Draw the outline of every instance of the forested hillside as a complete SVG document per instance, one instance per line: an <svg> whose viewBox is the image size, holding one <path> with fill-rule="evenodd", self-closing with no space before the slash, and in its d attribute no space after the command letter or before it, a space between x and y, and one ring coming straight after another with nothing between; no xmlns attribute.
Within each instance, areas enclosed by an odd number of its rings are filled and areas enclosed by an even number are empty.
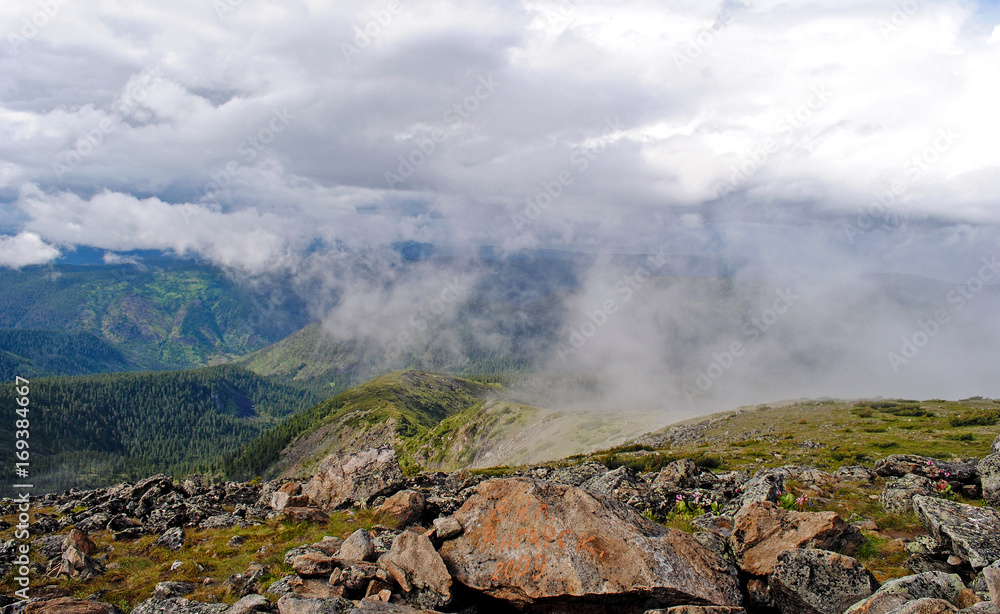
<svg viewBox="0 0 1000 614"><path fill-rule="evenodd" d="M9 381L18 376L26 378L61 375L77 375L123 371L131 369L131 363L113 346L89 333L39 330L9 329L0 331L0 381Z"/></svg>
<svg viewBox="0 0 1000 614"><path fill-rule="evenodd" d="M179 475L189 471L209 469L222 455L230 453L291 414L306 409L321 400L312 393L256 375L241 367L229 365L194 370L151 373L127 373L30 379L31 469L32 483L42 492L74 487L86 487L139 477L162 471ZM13 421L0 422L0 436L13 441ZM13 399L12 383L0 387L1 398Z"/></svg>
<svg viewBox="0 0 1000 614"><path fill-rule="evenodd" d="M0 270L0 329L26 329L90 333L118 350L135 369L191 368L227 361L280 340L309 322L300 299L283 288L280 281L262 282L253 288L226 275L220 268L181 261L165 261L154 266L115 265L30 267L19 270ZM28 346L25 353L12 352L36 363L39 350ZM12 351L6 342L0 342L0 350ZM79 372L59 370L61 375Z"/></svg>

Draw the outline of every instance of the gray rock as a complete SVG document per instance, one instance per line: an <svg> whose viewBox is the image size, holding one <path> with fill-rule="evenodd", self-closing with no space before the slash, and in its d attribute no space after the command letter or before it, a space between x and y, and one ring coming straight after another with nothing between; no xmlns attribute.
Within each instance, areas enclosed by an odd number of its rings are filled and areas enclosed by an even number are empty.
<svg viewBox="0 0 1000 614"><path fill-rule="evenodd" d="M463 531L461 524L452 516L436 518L433 522L436 536L440 539L445 540L458 536Z"/></svg>
<svg viewBox="0 0 1000 614"><path fill-rule="evenodd" d="M228 608L227 604L210 604L179 598L171 598L167 599L151 598L141 603L133 610L132 614L223 614Z"/></svg>
<svg viewBox="0 0 1000 614"><path fill-rule="evenodd" d="M154 589L153 594L153 598L166 599L176 597L182 597L191 594L196 588L196 584L188 582L165 581L157 584Z"/></svg>
<svg viewBox="0 0 1000 614"><path fill-rule="evenodd" d="M695 463L689 459L682 459L671 463L661 469L654 481L653 486L669 492L675 492L681 490L693 488L698 486L698 477L701 472Z"/></svg>
<svg viewBox="0 0 1000 614"><path fill-rule="evenodd" d="M973 483L979 475L974 462L960 461L947 461L920 456L900 454L902 455L893 455L877 460L875 464L875 471L882 477L901 477L907 474L919 475L934 480L942 478L944 473L951 474L946 478L950 481L955 481L965 483Z"/></svg>
<svg viewBox="0 0 1000 614"><path fill-rule="evenodd" d="M324 599L308 598L292 594L287 594L278 599L278 614L338 614L350 612L354 607L353 603L342 598L328 598Z"/></svg>
<svg viewBox="0 0 1000 614"><path fill-rule="evenodd" d="M1000 607L990 602L983 601L975 604L969 607L959 611L959 614L1000 614Z"/></svg>
<svg viewBox="0 0 1000 614"><path fill-rule="evenodd" d="M770 586L773 604L784 614L841 614L851 605L870 596L878 587L878 583L867 569L855 559L828 551L816 549L793 549L781 553L770 577Z"/></svg>
<svg viewBox="0 0 1000 614"><path fill-rule="evenodd" d="M932 571L888 581L879 588L872 596L855 604L846 610L844 614L886 614L912 601L924 598L940 599L954 603L965 588L959 575Z"/></svg>
<svg viewBox="0 0 1000 614"><path fill-rule="evenodd" d="M607 496L639 509L658 507L651 500L651 486L626 465L613 470L595 477L584 483L581 488L593 494Z"/></svg>
<svg viewBox="0 0 1000 614"><path fill-rule="evenodd" d="M942 548L950 549L952 553L967 561L974 568L983 568L1000 558L1000 541L997 537L1000 533L1000 512L992 508L978 507L926 496L915 496L914 501L914 508L922 523Z"/></svg>
<svg viewBox="0 0 1000 614"><path fill-rule="evenodd" d="M233 604L224 614L250 614L258 612L275 612L277 608L263 596L256 594L252 594L244 597Z"/></svg>
<svg viewBox="0 0 1000 614"><path fill-rule="evenodd" d="M358 529L347 538L341 546L339 550L339 558L350 560L369 561L374 561L375 555L375 548L370 533L364 529Z"/></svg>
<svg viewBox="0 0 1000 614"><path fill-rule="evenodd" d="M185 535L183 529L179 527L175 527L166 531L154 541L154 545L162 546L174 551L180 550L183 546L185 539Z"/></svg>
<svg viewBox="0 0 1000 614"><path fill-rule="evenodd" d="M954 613L958 611L954 605L947 601L931 598L922 598L911 602L890 611L888 614L945 614Z"/></svg>
<svg viewBox="0 0 1000 614"><path fill-rule="evenodd" d="M928 478L913 474L909 474L887 482L884 489L879 498L879 502L885 510L892 513L901 514L907 513L913 509L913 498L919 495L928 496L933 495L935 491L933 482Z"/></svg>
<svg viewBox="0 0 1000 614"><path fill-rule="evenodd" d="M778 501L779 494L784 492L784 473L777 470L762 470L743 485L742 492L736 500L726 507L736 512L752 503L768 501L773 503Z"/></svg>
<svg viewBox="0 0 1000 614"><path fill-rule="evenodd" d="M858 465L851 465L838 468L834 475L839 478L848 480L872 483L876 479L877 473L870 468Z"/></svg>
<svg viewBox="0 0 1000 614"><path fill-rule="evenodd" d="M981 460L977 466L980 475L983 498L991 505L995 507L1000 507L1000 453L994 453Z"/></svg>
<svg viewBox="0 0 1000 614"><path fill-rule="evenodd" d="M334 453L324 459L320 464L313 478L305 487L305 493L311 501L322 506L336 508L348 502L365 503L383 493L396 490L404 484L403 474L394 450L391 446L383 446L352 455Z"/></svg>

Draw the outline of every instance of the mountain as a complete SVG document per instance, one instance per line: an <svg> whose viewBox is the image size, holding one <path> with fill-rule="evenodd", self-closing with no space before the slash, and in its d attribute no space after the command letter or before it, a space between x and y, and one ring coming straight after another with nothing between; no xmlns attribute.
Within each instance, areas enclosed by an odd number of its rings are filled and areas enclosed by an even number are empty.
<svg viewBox="0 0 1000 614"><path fill-rule="evenodd" d="M17 376L28 378L59 375L77 375L131 370L134 366L115 347L90 333L20 329L7 329L0 332L0 381L11 381Z"/></svg>
<svg viewBox="0 0 1000 614"><path fill-rule="evenodd" d="M157 472L179 475L189 471L210 469L217 460L293 414L315 404L320 399L308 391L253 374L240 366L226 365L193 370L146 373L124 373L30 379L31 482L42 492L67 488L104 485ZM0 422L0 435L14 441L13 421ZM13 383L0 386L3 398L14 399Z"/></svg>
<svg viewBox="0 0 1000 614"><path fill-rule="evenodd" d="M499 385L487 385L458 377L408 370L381 376L342 393L290 419L246 445L222 464L230 477L295 476L306 474L332 452L354 452L380 445L395 446L402 466L410 473L425 469L453 470L463 467L482 467L549 460L613 445L660 425L654 416L631 413L614 414L582 411L554 411L522 404L505 398L506 391Z"/></svg>
<svg viewBox="0 0 1000 614"><path fill-rule="evenodd" d="M213 266L184 261L157 261L152 265L111 265L28 267L18 270L0 270L0 329L55 331L91 334L121 354L121 359L113 359L108 370L189 368L224 362L274 343L309 323L302 301L279 280L244 283ZM36 349L20 353L14 346L23 347L25 339L7 336L0 340L0 350L19 356L38 367L42 373L52 372L63 375L92 371L93 367L48 361L53 370L39 364ZM81 349L71 349L70 353L97 351L84 345Z"/></svg>

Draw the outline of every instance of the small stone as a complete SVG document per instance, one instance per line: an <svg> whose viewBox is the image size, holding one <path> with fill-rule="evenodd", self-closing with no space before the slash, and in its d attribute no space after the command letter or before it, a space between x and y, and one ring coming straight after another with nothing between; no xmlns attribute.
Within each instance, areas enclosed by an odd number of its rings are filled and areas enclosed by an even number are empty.
<svg viewBox="0 0 1000 614"><path fill-rule="evenodd" d="M433 522L433 526L435 531L436 537L442 540L447 540L458 536L463 530L462 525L452 516L436 518Z"/></svg>

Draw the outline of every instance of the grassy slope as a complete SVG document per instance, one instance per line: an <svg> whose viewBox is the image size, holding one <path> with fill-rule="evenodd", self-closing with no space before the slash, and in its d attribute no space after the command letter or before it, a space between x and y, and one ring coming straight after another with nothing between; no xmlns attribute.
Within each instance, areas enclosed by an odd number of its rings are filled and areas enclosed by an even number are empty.
<svg viewBox="0 0 1000 614"><path fill-rule="evenodd" d="M998 432L997 424L954 426L951 420L982 415L987 423L1000 407L1000 401L975 399L962 401L929 400L917 403L899 403L903 413L925 414L914 416L892 414L900 408L872 409L862 402L830 400L801 401L772 406L755 406L690 421L686 424L711 423L698 442L671 447L673 451L708 451L722 459L727 467L751 469L795 463L809 464L821 468L831 469L846 464L869 464L882 457L893 454L917 454L939 458L984 456ZM909 411L909 407L920 407L919 411Z"/></svg>

